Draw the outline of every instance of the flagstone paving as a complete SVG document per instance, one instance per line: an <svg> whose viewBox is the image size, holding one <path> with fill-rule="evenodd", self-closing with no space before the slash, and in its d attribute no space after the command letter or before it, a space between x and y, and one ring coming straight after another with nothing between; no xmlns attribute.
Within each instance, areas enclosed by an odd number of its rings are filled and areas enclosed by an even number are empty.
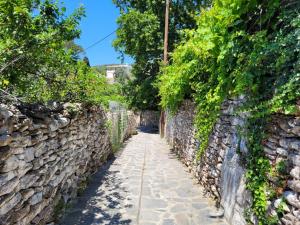
<svg viewBox="0 0 300 225"><path fill-rule="evenodd" d="M215 211L213 202L203 196L203 189L196 182L188 172L186 167L171 153L170 149L164 140L160 139L159 134L144 133L140 133L130 139L124 148L115 159L111 160L101 168L99 172L94 175L88 188L84 193L77 201L72 208L61 222L60 225L109 225L115 224L150 225L225 225L227 224L223 219L210 217L211 212Z"/></svg>

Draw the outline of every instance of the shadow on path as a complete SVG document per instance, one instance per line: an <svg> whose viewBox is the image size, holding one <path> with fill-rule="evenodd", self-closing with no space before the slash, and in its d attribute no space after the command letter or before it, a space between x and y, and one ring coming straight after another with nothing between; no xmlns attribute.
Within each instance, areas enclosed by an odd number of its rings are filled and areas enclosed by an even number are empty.
<svg viewBox="0 0 300 225"><path fill-rule="evenodd" d="M72 206L72 208L68 210L65 216L58 224L61 225L92 225L105 224L109 225L116 224L121 224L128 225L132 222L130 219L122 218L122 214L120 213L120 209L124 207L124 201L126 198L126 193L129 191L121 185L123 181L118 174L121 172L117 170L110 170L111 165L115 162L116 158L112 157L107 163L100 168L98 172L91 177L91 181L82 196L78 197L75 202ZM133 206L131 205L125 205L125 207L130 208Z"/></svg>
<svg viewBox="0 0 300 225"><path fill-rule="evenodd" d="M154 134L158 134L159 132L159 128L156 126L142 126L138 128L141 133Z"/></svg>

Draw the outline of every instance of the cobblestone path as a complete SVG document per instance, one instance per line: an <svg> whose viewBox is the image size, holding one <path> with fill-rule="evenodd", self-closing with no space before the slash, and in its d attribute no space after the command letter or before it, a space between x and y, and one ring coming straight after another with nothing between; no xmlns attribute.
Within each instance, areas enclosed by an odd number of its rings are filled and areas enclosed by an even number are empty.
<svg viewBox="0 0 300 225"><path fill-rule="evenodd" d="M61 222L61 225L104 225L121 224L144 225L227 225L224 220L210 217L210 212L214 210L213 203L208 199L203 197L201 188L192 178L187 169L170 151L166 143L156 134L140 133L130 139L126 146L115 159L107 163L93 178L86 192L79 198L77 202Z"/></svg>

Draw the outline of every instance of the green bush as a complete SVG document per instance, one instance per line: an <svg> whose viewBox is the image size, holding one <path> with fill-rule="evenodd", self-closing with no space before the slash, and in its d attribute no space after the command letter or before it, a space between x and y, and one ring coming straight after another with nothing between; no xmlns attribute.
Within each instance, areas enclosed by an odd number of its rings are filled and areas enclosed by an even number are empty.
<svg viewBox="0 0 300 225"><path fill-rule="evenodd" d="M73 43L74 39L79 37L80 33L78 26L81 19L84 15L84 9L80 8L68 17L65 14L66 9L60 5L56 1L48 0L43 1L37 0L0 0L0 91L11 94L26 102L38 102L45 103L49 101L58 101L81 102L92 104L107 104L108 100L113 99L119 99L120 87L117 85L111 85L107 83L105 77L92 68L83 60L79 60L79 54L81 48Z"/></svg>

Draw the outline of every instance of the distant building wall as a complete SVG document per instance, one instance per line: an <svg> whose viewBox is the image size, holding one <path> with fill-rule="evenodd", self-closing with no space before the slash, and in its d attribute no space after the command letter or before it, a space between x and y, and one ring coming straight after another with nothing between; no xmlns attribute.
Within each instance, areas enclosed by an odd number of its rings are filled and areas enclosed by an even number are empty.
<svg viewBox="0 0 300 225"><path fill-rule="evenodd" d="M121 68L125 70L128 75L130 74L131 65L130 67L130 65L126 65L125 63L125 65L121 64L120 65L116 64L117 65L106 65L106 78L108 79L109 83L114 83L115 81L117 69L120 69Z"/></svg>
<svg viewBox="0 0 300 225"><path fill-rule="evenodd" d="M106 77L109 82L112 83L115 81L115 70L107 70L106 73Z"/></svg>

